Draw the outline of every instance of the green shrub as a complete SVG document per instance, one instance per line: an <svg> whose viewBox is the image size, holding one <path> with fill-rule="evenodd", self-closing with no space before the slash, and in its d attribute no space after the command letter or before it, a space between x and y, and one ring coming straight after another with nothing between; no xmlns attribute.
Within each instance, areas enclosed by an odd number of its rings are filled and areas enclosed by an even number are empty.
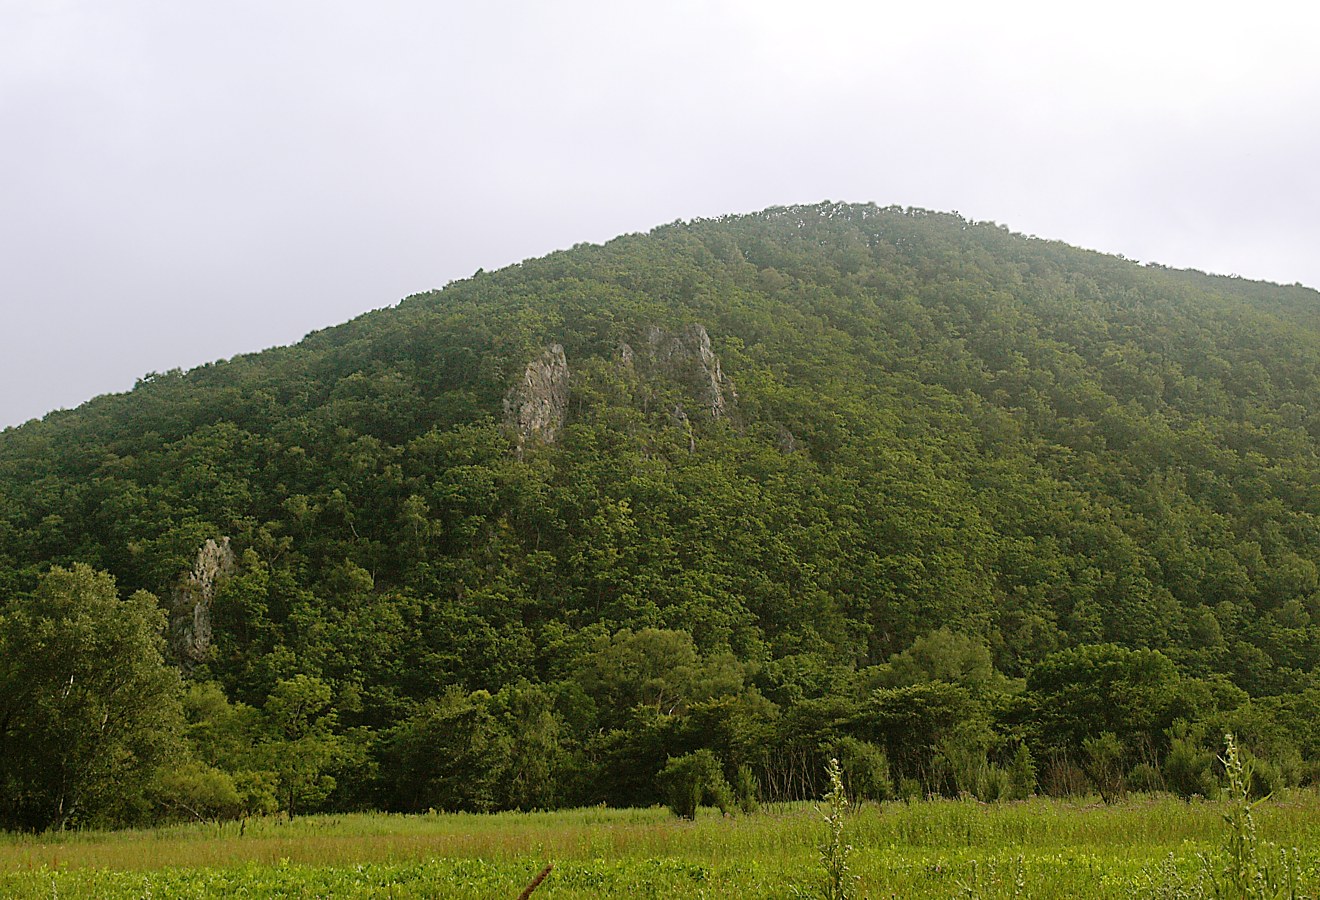
<svg viewBox="0 0 1320 900"><path fill-rule="evenodd" d="M734 794L724 777L718 760L710 750L703 749L678 757L670 757L658 780L668 808L680 818L695 819L699 807L703 802L717 806L725 814L732 808Z"/></svg>
<svg viewBox="0 0 1320 900"><path fill-rule="evenodd" d="M1148 763L1140 763L1132 768L1127 774L1126 781L1128 788L1139 793L1154 793L1166 790L1164 777L1160 769Z"/></svg>
<svg viewBox="0 0 1320 900"><path fill-rule="evenodd" d="M754 813L759 807L759 785L749 765L744 764L739 766L735 774L733 786L733 793L740 811L746 814Z"/></svg>
<svg viewBox="0 0 1320 900"><path fill-rule="evenodd" d="M840 762L841 776L846 790L853 798L878 801L893 799L894 787L891 779L888 758L883 748L869 742L850 737L843 737L836 743L836 754Z"/></svg>
<svg viewBox="0 0 1320 900"><path fill-rule="evenodd" d="M1124 773L1123 760L1125 753L1124 748L1118 737L1112 732L1105 732L1096 737L1086 738L1083 742L1083 749L1085 756L1084 768L1093 785L1107 804L1121 800L1128 792Z"/></svg>
<svg viewBox="0 0 1320 900"><path fill-rule="evenodd" d="M1030 751L1026 744L1020 742L1009 765L1007 772L1009 781L1007 795L1007 799L1019 800L1026 799L1034 794L1037 786L1037 774L1034 760Z"/></svg>
<svg viewBox="0 0 1320 900"><path fill-rule="evenodd" d="M1199 747L1199 741L1186 721L1178 720L1170 730L1170 749L1162 766L1166 788L1186 800L1198 795L1211 798L1218 794L1218 785L1213 770L1216 755Z"/></svg>
<svg viewBox="0 0 1320 900"><path fill-rule="evenodd" d="M905 777L900 780L898 787L898 793L900 798L905 801L910 803L922 800L924 796L924 791L921 783L918 779Z"/></svg>

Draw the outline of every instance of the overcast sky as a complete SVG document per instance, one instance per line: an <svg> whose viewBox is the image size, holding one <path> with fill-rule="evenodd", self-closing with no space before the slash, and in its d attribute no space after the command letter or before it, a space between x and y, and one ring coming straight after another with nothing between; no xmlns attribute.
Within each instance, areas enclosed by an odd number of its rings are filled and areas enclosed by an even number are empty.
<svg viewBox="0 0 1320 900"><path fill-rule="evenodd" d="M0 428L131 385L144 373L194 365L282 343L483 269L671 221L824 199L949 209L1025 232L1162 264L1320 287L1320 16L1304 3L918 3L739 0L703 2L336 2L332 0L0 0Z"/></svg>

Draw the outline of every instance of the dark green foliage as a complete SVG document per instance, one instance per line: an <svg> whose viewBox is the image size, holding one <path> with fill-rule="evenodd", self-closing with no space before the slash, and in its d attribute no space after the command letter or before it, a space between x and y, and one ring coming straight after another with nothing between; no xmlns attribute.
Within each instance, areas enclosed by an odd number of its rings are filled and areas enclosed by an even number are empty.
<svg viewBox="0 0 1320 900"><path fill-rule="evenodd" d="M767 800L821 797L826 754L872 745L906 791L1021 796L1033 788L1075 790L1088 741L1110 732L1124 749L1115 766L1199 794L1199 752L1169 735L1176 719L1234 731L1287 784L1320 770L1320 506L1320 297L1315 292L1138 265L930 211L825 204L667 226L472 277L308 337L298 345L142 379L135 389L0 434L0 623L0 641L9 642L43 571L80 562L109 571L123 588L169 598L206 539L230 537L239 567L215 592L211 649L188 675L219 693L190 710L186 741L200 767L172 787L174 803L230 803L221 772L257 811L278 782L283 807L532 808L569 803L654 803L665 760L711 749L730 778L747 766ZM502 403L530 360L561 343L572 372L565 421L554 444L518 446ZM703 325L725 377L723 414L712 415L711 371L663 365L647 349ZM41 664L0 643L0 678L20 682ZM315 716L288 720L292 696L315 684ZM148 790L102 811L109 819L140 817ZM297 773L278 754L303 741L308 769ZM0 771L17 772L26 763L0 747Z"/></svg>
<svg viewBox="0 0 1320 900"><path fill-rule="evenodd" d="M487 811L498 806L499 775L509 761L510 735L501 727L492 709L493 697L483 690L470 695L451 690L387 733L381 766L388 778L385 799L391 808L413 812L435 809L449 811Z"/></svg>
<svg viewBox="0 0 1320 900"><path fill-rule="evenodd" d="M993 740L987 710L963 687L942 682L931 682L902 688L875 691L858 719L861 729L885 748L889 760L899 777L919 779L930 791L948 791L954 794L973 788L974 771L984 765L986 752Z"/></svg>
<svg viewBox="0 0 1320 900"><path fill-rule="evenodd" d="M1184 682L1173 663L1158 651L1130 650L1113 645L1083 646L1051 655L1032 669L1027 680L1028 696L1035 707L1033 715L1042 745L1078 752L1086 740L1108 732L1115 741L1138 734L1163 734L1176 718L1193 718L1198 711L1198 692Z"/></svg>

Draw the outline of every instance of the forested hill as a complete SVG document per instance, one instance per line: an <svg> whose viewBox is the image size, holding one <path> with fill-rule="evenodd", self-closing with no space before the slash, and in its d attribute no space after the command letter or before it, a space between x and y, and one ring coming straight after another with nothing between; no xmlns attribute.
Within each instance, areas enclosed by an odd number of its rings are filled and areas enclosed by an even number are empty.
<svg viewBox="0 0 1320 900"><path fill-rule="evenodd" d="M521 722L518 702L548 718L560 756L545 796L453 801L471 807L597 800L646 800L652 772L599 774L643 707L677 728L705 704L744 702L777 722L805 703L870 703L880 693L943 683L1014 699L979 702L995 735L1022 734L1038 756L1050 747L1028 710L1040 673L1087 652L1158 662L1179 685L1200 685L1179 717L1209 721L1272 695L1311 696L1320 649L1320 293L1139 264L940 213L829 203L671 225L478 275L274 350L142 379L134 389L0 433L0 598L16 622L49 567L82 564L113 574L120 594L150 590L171 619L168 658L227 704L263 709L291 682L324 688L334 733L353 742L376 774L315 802L412 805L390 773L410 766L410 729L476 708L493 722ZM1173 716L1103 729L1166 747ZM929 759L889 746L895 776L935 780ZM875 729L837 725L850 739L885 746ZM730 767L743 757L712 745Z"/></svg>

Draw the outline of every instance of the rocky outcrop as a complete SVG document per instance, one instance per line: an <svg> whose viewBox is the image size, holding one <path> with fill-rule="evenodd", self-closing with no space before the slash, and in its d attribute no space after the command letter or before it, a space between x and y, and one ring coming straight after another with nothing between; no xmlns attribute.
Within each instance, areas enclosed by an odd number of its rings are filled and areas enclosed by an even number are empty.
<svg viewBox="0 0 1320 900"><path fill-rule="evenodd" d="M236 559L227 536L217 540L209 539L200 547L192 569L179 583L172 594L169 630L169 643L176 659L187 669L204 660L209 650L212 636L211 608L219 583L235 571Z"/></svg>
<svg viewBox="0 0 1320 900"><path fill-rule="evenodd" d="M503 403L506 426L514 432L520 457L527 444L534 442L553 443L563 425L567 409L570 375L563 346L558 343L547 346L539 357L528 363L521 378L507 393Z"/></svg>
<svg viewBox="0 0 1320 900"><path fill-rule="evenodd" d="M682 429L686 435L689 454L695 453L695 438L690 420L683 406L680 404L675 406L670 415L671 422L676 426Z"/></svg>
<svg viewBox="0 0 1320 900"><path fill-rule="evenodd" d="M725 376L705 326L694 323L673 332L654 326L647 328L636 345L621 342L615 350L615 363L633 388L645 412L656 393L650 385L658 381L677 382L705 415L715 420L724 418L738 401L732 380ZM521 459L529 445L554 443L563 427L567 411L571 377L563 345L551 344L526 366L520 378L507 392L503 401L504 423L515 439L517 456ZM696 448L690 419L699 416L696 408L690 415L681 403L670 410L670 420L686 432L690 451Z"/></svg>
<svg viewBox="0 0 1320 900"><path fill-rule="evenodd" d="M689 388L701 402L703 407L713 419L723 418L737 401L737 394L731 379L724 375L719 359L713 351L709 334L704 326L693 323L676 332L668 332L656 326L648 328L645 336L644 353L647 368L652 374L675 379ZM632 367L637 355L627 343L620 346L619 359Z"/></svg>

